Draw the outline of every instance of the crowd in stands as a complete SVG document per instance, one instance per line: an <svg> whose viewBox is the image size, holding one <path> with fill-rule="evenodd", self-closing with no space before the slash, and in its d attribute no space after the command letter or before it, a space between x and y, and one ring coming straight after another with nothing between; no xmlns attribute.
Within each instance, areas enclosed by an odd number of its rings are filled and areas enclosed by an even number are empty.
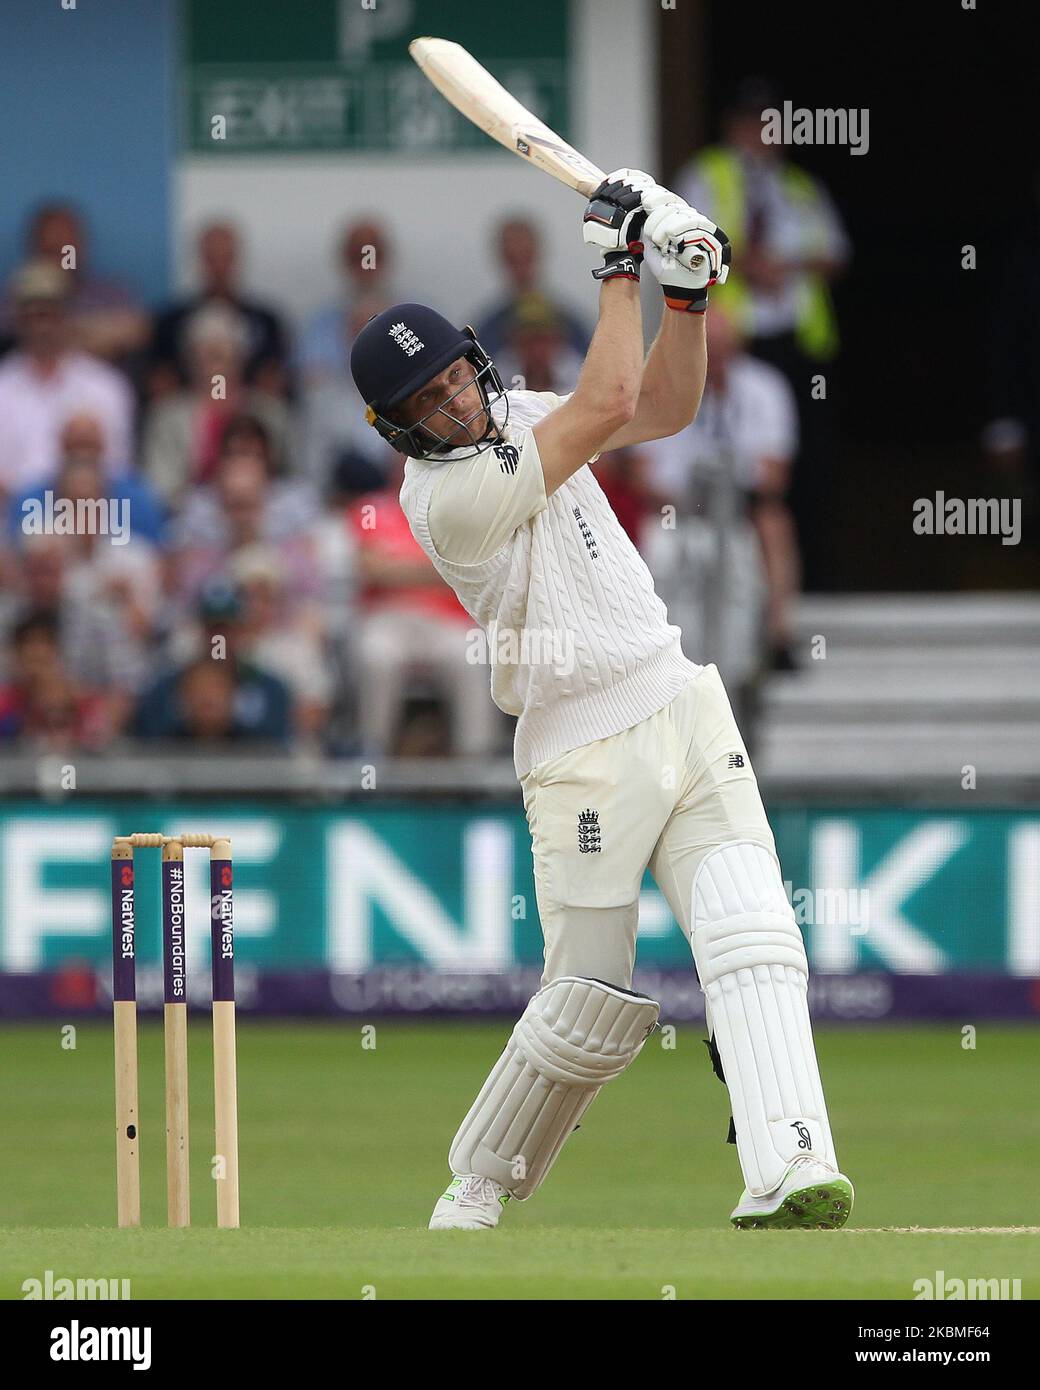
<svg viewBox="0 0 1040 1390"><path fill-rule="evenodd" d="M487 666L472 659L472 623L414 541L397 501L403 462L367 424L347 367L352 338L374 313L397 300L422 297L421 287L398 284L389 236L374 218L353 219L343 230L337 261L341 280L327 305L295 325L244 283L242 232L228 221L200 228L192 292L151 312L117 281L95 276L86 226L75 208L55 202L32 216L22 263L0 295L0 748L108 750L130 740L159 740L200 749L256 741L270 748L318 749L331 754L506 753L512 730L489 699ZM745 355L735 324L712 309L713 358L702 419L681 437L603 457L596 470L624 526L682 604L689 577L675 576L674 515L687 543L705 520L701 480L721 455L736 489L738 523L753 533L751 569L763 580L764 622L774 648L783 651L789 602L797 584L797 549L782 499L798 444L798 414L781 371ZM510 217L497 231L501 286L491 303L466 307L507 384L566 394L576 382L591 328L544 288L538 229ZM690 655L703 661L694 622Z"/></svg>

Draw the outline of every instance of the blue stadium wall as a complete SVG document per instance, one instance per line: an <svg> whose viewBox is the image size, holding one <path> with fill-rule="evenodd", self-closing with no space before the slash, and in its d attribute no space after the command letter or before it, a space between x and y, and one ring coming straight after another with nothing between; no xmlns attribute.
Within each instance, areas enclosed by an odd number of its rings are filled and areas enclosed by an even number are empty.
<svg viewBox="0 0 1040 1390"><path fill-rule="evenodd" d="M176 6L172 0L78 0L74 9L64 9L60 0L2 0L0 20L0 281L5 281L22 258L27 211L46 199L71 200L86 213L91 231L93 267L97 274L121 278L149 305L165 299L170 281L171 176L173 167Z"/></svg>

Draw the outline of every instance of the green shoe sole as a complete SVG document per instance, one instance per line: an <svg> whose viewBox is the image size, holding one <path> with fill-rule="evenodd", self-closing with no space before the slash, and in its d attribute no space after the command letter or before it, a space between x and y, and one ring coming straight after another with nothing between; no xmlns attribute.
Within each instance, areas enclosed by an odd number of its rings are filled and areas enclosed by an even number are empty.
<svg viewBox="0 0 1040 1390"><path fill-rule="evenodd" d="M854 1195L852 1185L843 1180L815 1184L789 1193L775 1212L767 1215L761 1214L730 1218L736 1229L838 1229L844 1226L851 1213Z"/></svg>

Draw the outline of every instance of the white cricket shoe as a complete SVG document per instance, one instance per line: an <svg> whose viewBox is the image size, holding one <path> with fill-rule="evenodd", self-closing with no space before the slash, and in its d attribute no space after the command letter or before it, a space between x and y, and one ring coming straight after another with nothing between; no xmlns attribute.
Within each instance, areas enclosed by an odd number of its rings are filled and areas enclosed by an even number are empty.
<svg viewBox="0 0 1040 1390"><path fill-rule="evenodd" d="M502 1209L510 1199L510 1194L501 1184L490 1178L470 1174L454 1176L444 1194L438 1199L429 1223L430 1230L455 1229L483 1229L497 1227Z"/></svg>
<svg viewBox="0 0 1040 1390"><path fill-rule="evenodd" d="M804 1155L793 1160L779 1186L772 1192L760 1197L751 1196L746 1188L730 1219L737 1229L837 1229L845 1225L852 1210L854 1191L851 1181L833 1167L812 1155Z"/></svg>

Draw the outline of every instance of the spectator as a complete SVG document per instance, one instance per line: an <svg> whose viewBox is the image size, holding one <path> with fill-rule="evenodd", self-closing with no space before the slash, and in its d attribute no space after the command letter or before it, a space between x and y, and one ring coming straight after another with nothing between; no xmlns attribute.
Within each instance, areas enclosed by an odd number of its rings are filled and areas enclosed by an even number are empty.
<svg viewBox="0 0 1040 1390"><path fill-rule="evenodd" d="M704 209L728 232L734 247L733 269L718 302L733 315L751 353L781 369L793 389L799 415L801 444L793 500L806 558L812 561L811 588L821 583L821 525L827 515L834 446L831 400L836 385L830 368L828 398L811 398L812 377L835 358L838 348L837 323L828 287L849 260L850 246L839 215L821 182L785 159L782 145L762 142L763 111L783 105L776 91L758 79L743 82L723 118L723 142L700 151L677 177L676 190L696 207Z"/></svg>
<svg viewBox="0 0 1040 1390"><path fill-rule="evenodd" d="M304 605L294 598L282 558L274 546L255 544L241 548L232 559L231 571L242 606L240 650L245 661L280 678L290 691L293 703L293 725L298 738L313 742L320 735L326 723L332 699L332 675L325 647L324 623L317 605Z"/></svg>
<svg viewBox="0 0 1040 1390"><path fill-rule="evenodd" d="M270 435L260 418L246 414L233 417L227 424L221 436L220 451L222 457L232 453L245 453L257 458L263 465L268 476L272 477L279 471Z"/></svg>
<svg viewBox="0 0 1040 1390"><path fill-rule="evenodd" d="M7 661L8 679L0 684L0 742L30 742L38 748L56 751L68 748L95 746L105 740L106 722L100 698L77 688L63 663L57 622L52 615L34 613L21 620L11 634Z"/></svg>
<svg viewBox="0 0 1040 1390"><path fill-rule="evenodd" d="M797 409L790 388L779 370L743 352L739 333L731 320L715 306L708 317L708 371L705 391L696 420L676 435L641 446L648 462L648 481L659 502L675 506L679 513L689 516L705 507L707 490L714 494L707 502L707 515L714 526L732 527L735 538L747 518L757 535L767 590L766 628L772 666L790 670L791 613L798 588L800 566L796 534L785 500L798 443ZM737 498L732 508L724 501L732 488Z"/></svg>
<svg viewBox="0 0 1040 1390"><path fill-rule="evenodd" d="M85 352L121 364L145 346L150 329L149 319L141 304L121 281L92 274L87 232L82 216L70 203L55 202L42 205L34 213L29 223L27 259L52 265L64 274L67 286L67 306L76 346Z"/></svg>
<svg viewBox="0 0 1040 1390"><path fill-rule="evenodd" d="M77 688L96 700L98 740L113 737L125 727L137 692L143 683L147 662L146 644L133 628L124 595L118 591L93 593L71 573L77 555L68 542L77 538L44 535L25 538L16 574L17 588L9 598L2 626L9 630L29 616L50 621L57 635L62 667Z"/></svg>
<svg viewBox="0 0 1040 1390"><path fill-rule="evenodd" d="M176 528L171 562L174 592L181 610L195 606L201 595L218 582L234 590L238 605L237 650L245 661L284 680L294 697L294 726L301 737L314 738L323 724L333 695L325 646L330 622L335 622L342 596L335 594L327 604L324 575L330 559L312 494L301 484L271 480L263 456L246 448L244 428L233 439L212 486L198 489L189 499ZM179 651L193 650L196 637L182 625L176 637Z"/></svg>
<svg viewBox="0 0 1040 1390"><path fill-rule="evenodd" d="M47 491L51 492L52 515L59 516L66 503L68 514L76 519L76 530L59 538L64 597L74 614L107 613L132 642L139 647L142 666L159 616L162 589L160 564L155 546L138 531L129 497L120 497L121 483L108 487L100 465L96 422L89 416L73 417L63 436L68 446L63 465L51 488L40 496L23 500L23 506L34 500L45 508ZM24 514L18 520L24 532L30 519ZM134 490L143 495L144 489L136 485Z"/></svg>
<svg viewBox="0 0 1040 1390"><path fill-rule="evenodd" d="M760 80L743 81L723 118L723 142L700 151L676 177L676 190L696 207L708 209L730 236L734 246L734 263L726 288L726 307L734 314L752 352L778 359L777 364L827 361L838 350L837 327L827 286L846 265L851 248L836 209L820 181L784 159L782 144L762 142L763 112L782 104L777 92Z"/></svg>
<svg viewBox="0 0 1040 1390"><path fill-rule="evenodd" d="M443 757L445 749L450 746L451 726L447 711L443 703L435 700L410 701L407 716L394 741L393 752L396 757L410 759L428 757Z"/></svg>
<svg viewBox="0 0 1040 1390"><path fill-rule="evenodd" d="M508 288L505 298L477 316L479 340L489 354L496 358L506 345L518 302L522 297L541 290L541 244L538 232L533 223L524 218L512 217L502 222L498 228L496 241L500 265ZM562 305L555 306L568 347L583 359L588 347L589 335L582 322Z"/></svg>
<svg viewBox="0 0 1040 1390"><path fill-rule="evenodd" d="M365 492L384 485L392 451L365 419L365 407L343 359L342 375L324 377L315 372L306 380L302 395L303 456L306 475L322 495ZM342 315L346 322L341 329L346 352L356 333L374 316L390 305L377 294L366 294L356 299Z"/></svg>
<svg viewBox="0 0 1040 1390"><path fill-rule="evenodd" d="M332 506L339 507L349 506L369 493L383 491L393 462L386 450L377 455L369 454L365 449L349 445L339 452L325 493Z"/></svg>
<svg viewBox="0 0 1040 1390"><path fill-rule="evenodd" d="M217 576L230 581L229 564L237 550L260 543L277 546L285 576L297 600L316 595L319 581L315 572L312 531L319 515L313 494L305 484L272 478L266 435L253 433L255 422L245 419L235 422L226 437L223 453L212 483L194 490L188 497L171 533L172 564L176 590L182 601L193 605L205 584Z"/></svg>
<svg viewBox="0 0 1040 1390"><path fill-rule="evenodd" d="M66 274L49 264L38 262L25 266L15 278L13 286L17 348L0 362L0 493L10 497L35 487L51 476L60 456L60 435L71 415L87 410L100 422L104 439L104 463L109 474L125 468L130 461L134 404L130 387L118 371L72 347L72 330L66 307Z"/></svg>
<svg viewBox="0 0 1040 1390"><path fill-rule="evenodd" d="M514 303L508 322L504 346L494 360L507 387L566 394L574 390L583 359L568 342L566 321L553 302L540 293L532 291L522 294Z"/></svg>
<svg viewBox="0 0 1040 1390"><path fill-rule="evenodd" d="M167 735L193 744L237 740L247 735L247 730L236 716L236 686L233 669L226 664L201 658L178 674L175 691L174 722Z"/></svg>
<svg viewBox="0 0 1040 1390"><path fill-rule="evenodd" d="M125 508L134 539L159 544L165 524L164 508L146 480L136 473L125 472L116 477L107 477L102 461L106 454L104 430L98 417L88 412L80 412L67 420L61 432L57 470L53 477L13 501L8 522L11 531L16 534L22 528L28 503L45 503L47 491L53 492L54 498L79 498L103 499Z"/></svg>
<svg viewBox="0 0 1040 1390"><path fill-rule="evenodd" d="M152 405L146 420L142 453L144 470L155 488L172 505L176 505L190 486L210 481L215 469L226 427L244 412L257 418L267 436L273 466L280 471L285 468L290 420L285 402L245 382L246 340L242 319L229 307L213 304L199 310L182 328L190 370L190 386Z"/></svg>
<svg viewBox="0 0 1040 1390"><path fill-rule="evenodd" d="M638 549L641 545L643 525L650 499L646 478L647 458L642 449L628 447L610 451L601 455L595 467L595 476L623 528Z"/></svg>
<svg viewBox="0 0 1040 1390"><path fill-rule="evenodd" d="M358 546L357 564L361 590L359 721L364 750L370 753L391 752L411 682L419 672L433 678L451 710L452 752L483 756L496 750L498 726L497 712L488 697L489 672L486 663L472 661L471 643L475 626L414 538L398 500L403 475L404 459L396 453L394 471L384 492L373 494L346 514Z"/></svg>
<svg viewBox="0 0 1040 1390"><path fill-rule="evenodd" d="M167 307L158 317L152 342L149 388L154 397L167 394L193 381L192 356L189 329L201 308L220 307L238 320L242 348L244 381L260 390L276 397L287 390L287 335L281 320L272 308L247 298L239 288L241 249L237 230L230 223L212 222L203 227L197 243L201 286L197 292Z"/></svg>
<svg viewBox="0 0 1040 1390"><path fill-rule="evenodd" d="M194 652L158 678L138 704L135 729L144 738L231 740L251 739L272 743L287 743L291 733L290 695L284 683L274 675L254 667L243 654L242 605L234 590L218 581L204 590L198 610L200 628Z"/></svg>
<svg viewBox="0 0 1040 1390"><path fill-rule="evenodd" d="M390 280L393 263L392 249L385 227L373 218L365 218L347 225L341 236L338 247L339 268L343 278L343 291L339 299L320 308L308 319L300 335L296 360L302 383L306 388L333 381L338 387L351 380L349 369L349 353L357 328L381 309L398 300ZM379 306L370 310L358 326L356 310L361 301L379 300Z"/></svg>

